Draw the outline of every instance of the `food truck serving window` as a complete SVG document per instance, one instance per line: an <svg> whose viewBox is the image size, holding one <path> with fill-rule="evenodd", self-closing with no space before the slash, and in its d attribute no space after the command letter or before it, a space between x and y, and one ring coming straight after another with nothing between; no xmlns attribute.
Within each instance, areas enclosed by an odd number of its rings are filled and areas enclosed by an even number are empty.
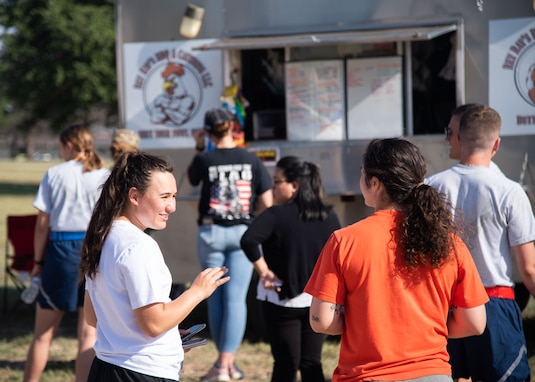
<svg viewBox="0 0 535 382"><path fill-rule="evenodd" d="M459 72L456 68L458 56L456 33L460 24L451 20L447 23L429 25L374 28L347 31L297 34L229 37L193 48L203 50L222 49L235 58L226 62L239 62L243 92L250 104L246 124L246 141L281 139L296 142L354 140L403 135L442 133L451 109L455 106ZM432 85L440 82L441 93L430 95L438 86ZM229 73L237 68L225 68ZM428 105L431 99L433 107Z"/></svg>

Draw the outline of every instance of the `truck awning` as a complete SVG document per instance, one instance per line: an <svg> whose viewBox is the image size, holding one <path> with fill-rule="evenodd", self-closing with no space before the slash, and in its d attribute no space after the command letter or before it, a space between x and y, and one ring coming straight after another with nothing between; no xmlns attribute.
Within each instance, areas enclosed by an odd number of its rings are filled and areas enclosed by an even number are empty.
<svg viewBox="0 0 535 382"><path fill-rule="evenodd" d="M192 48L196 50L236 49L239 50L307 46L348 44L361 43L379 43L397 41L413 41L430 40L453 31L457 30L457 24L453 23L451 24L436 26L418 26L395 28L373 29L337 32L263 36L255 37L232 37L226 38L199 46Z"/></svg>

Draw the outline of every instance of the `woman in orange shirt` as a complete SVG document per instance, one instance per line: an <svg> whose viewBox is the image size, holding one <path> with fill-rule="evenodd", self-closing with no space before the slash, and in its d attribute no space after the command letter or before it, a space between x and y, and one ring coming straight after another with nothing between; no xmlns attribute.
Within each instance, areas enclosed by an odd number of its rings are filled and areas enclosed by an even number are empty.
<svg viewBox="0 0 535 382"><path fill-rule="evenodd" d="M342 334L339 362L331 381L409 380L421 378L422 381L451 381L451 368L446 347L448 337L454 338L482 334L486 324L485 304L488 298L470 254L464 244L456 235L450 207L436 190L422 183L426 172L425 160L416 146L403 139L372 140L364 154L361 172L360 187L366 204L376 210L372 215L352 225L334 232L325 245L305 291L313 296L310 312L311 327L316 331L333 335Z"/></svg>

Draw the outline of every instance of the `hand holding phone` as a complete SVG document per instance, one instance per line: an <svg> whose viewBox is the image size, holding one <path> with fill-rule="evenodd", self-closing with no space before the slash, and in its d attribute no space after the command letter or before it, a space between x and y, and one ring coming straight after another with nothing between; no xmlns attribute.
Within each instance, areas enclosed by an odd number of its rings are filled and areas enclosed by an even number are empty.
<svg viewBox="0 0 535 382"><path fill-rule="evenodd" d="M189 333L182 336L181 337L183 343L187 341L193 337L194 335L198 333L206 327L206 324L202 323L200 324L196 324L187 329L189 332Z"/></svg>
<svg viewBox="0 0 535 382"><path fill-rule="evenodd" d="M205 345L208 343L207 342L206 338L194 338L182 343L182 346L184 350L186 350L199 346Z"/></svg>

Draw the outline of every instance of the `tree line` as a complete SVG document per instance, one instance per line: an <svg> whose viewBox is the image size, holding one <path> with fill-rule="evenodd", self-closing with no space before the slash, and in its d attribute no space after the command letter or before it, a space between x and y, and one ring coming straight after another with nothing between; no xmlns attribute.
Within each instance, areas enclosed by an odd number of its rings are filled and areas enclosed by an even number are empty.
<svg viewBox="0 0 535 382"><path fill-rule="evenodd" d="M0 0L0 24L5 30L0 36L0 128L12 130L17 133L27 134L41 128L48 128L54 132L61 130L66 124L74 122L93 123L96 119L107 125L117 122L117 90L114 15L114 0Z"/></svg>

